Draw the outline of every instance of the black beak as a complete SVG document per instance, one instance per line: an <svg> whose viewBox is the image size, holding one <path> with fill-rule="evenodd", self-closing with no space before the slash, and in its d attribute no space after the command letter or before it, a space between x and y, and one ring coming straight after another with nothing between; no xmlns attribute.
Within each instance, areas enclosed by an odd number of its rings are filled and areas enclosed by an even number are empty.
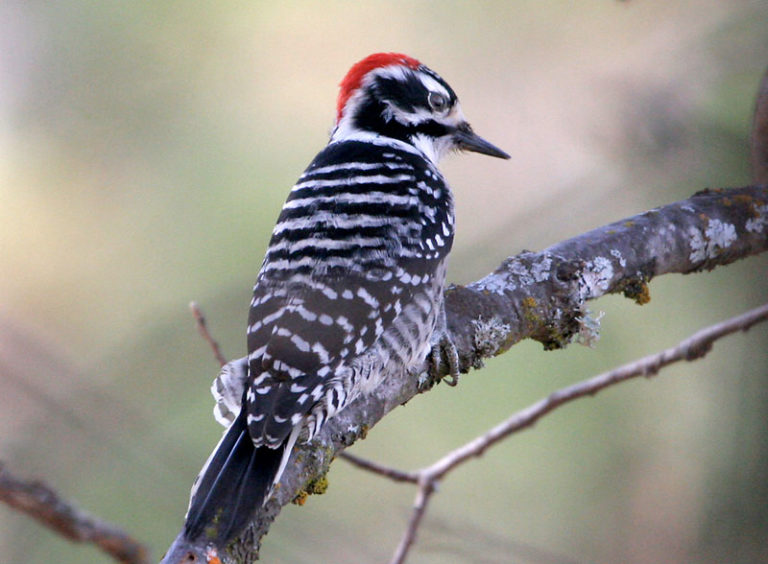
<svg viewBox="0 0 768 564"><path fill-rule="evenodd" d="M453 136L457 149L475 152L499 158L508 159L511 156L494 145L474 133L472 129L468 123L464 123L456 129Z"/></svg>

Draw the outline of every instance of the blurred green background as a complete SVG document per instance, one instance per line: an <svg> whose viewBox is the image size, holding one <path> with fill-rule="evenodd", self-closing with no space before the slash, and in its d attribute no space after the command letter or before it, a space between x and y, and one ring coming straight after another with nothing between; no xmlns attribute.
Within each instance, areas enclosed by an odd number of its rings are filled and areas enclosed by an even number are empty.
<svg viewBox="0 0 768 564"><path fill-rule="evenodd" d="M194 326L186 304L197 299L229 358L244 355L247 302L272 226L290 186L326 140L332 123L337 83L351 64L373 51L398 50L420 58L452 83L475 130L514 156L506 162L469 155L450 159L442 167L456 192L459 227L449 277L455 283L478 279L509 254L541 248L586 230L688 196L702 188L749 184L748 137L754 94L768 59L768 4L763 0L436 2L31 2L7 0L0 4L0 456L16 474L44 479L83 508L124 527L160 556L179 529L193 478L220 434L207 388L218 366ZM452 474L434 499L411 560L419 563L768 562L768 330L760 327L720 342L708 358L570 405ZM457 389L441 386L386 417L353 452L406 470L425 465L550 391L680 341L698 328L758 305L768 297L768 257L762 255L707 274L662 277L651 284L652 302L642 308L615 296L590 305L606 313L598 346L547 353L527 341L465 378ZM263 545L264 562L385 563L405 527L414 491L335 462L328 492L283 512ZM94 548L71 544L4 506L0 508L0 559L4 563L111 562Z"/></svg>

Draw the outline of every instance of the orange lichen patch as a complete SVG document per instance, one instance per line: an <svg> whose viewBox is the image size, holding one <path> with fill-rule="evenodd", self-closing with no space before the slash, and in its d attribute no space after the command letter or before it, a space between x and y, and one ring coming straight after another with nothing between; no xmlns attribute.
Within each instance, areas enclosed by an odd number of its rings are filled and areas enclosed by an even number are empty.
<svg viewBox="0 0 768 564"><path fill-rule="evenodd" d="M215 548L212 547L207 550L206 555L206 560L207 564L223 564L221 560L218 556L217 552Z"/></svg>
<svg viewBox="0 0 768 564"><path fill-rule="evenodd" d="M328 486L328 481L326 476L322 476L316 479L310 480L302 490L298 492L291 502L296 505L303 506L305 503L309 495L320 495L326 493Z"/></svg>
<svg viewBox="0 0 768 564"><path fill-rule="evenodd" d="M628 298L633 300L637 305L644 305L650 302L651 300L650 290L647 282L641 279L630 279L623 284L622 291L623 295Z"/></svg>

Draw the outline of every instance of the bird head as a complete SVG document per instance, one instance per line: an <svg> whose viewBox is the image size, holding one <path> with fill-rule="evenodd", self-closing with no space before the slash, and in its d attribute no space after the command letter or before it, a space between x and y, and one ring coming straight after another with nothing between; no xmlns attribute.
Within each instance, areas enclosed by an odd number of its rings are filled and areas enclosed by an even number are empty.
<svg viewBox="0 0 768 564"><path fill-rule="evenodd" d="M335 127L331 137L332 142L368 135L390 137L410 144L419 149L436 164L447 153L457 150L471 151L501 158L509 158L508 154L474 133L465 118L455 92L439 75L412 57L396 53L377 53L369 56L352 66L340 84Z"/></svg>

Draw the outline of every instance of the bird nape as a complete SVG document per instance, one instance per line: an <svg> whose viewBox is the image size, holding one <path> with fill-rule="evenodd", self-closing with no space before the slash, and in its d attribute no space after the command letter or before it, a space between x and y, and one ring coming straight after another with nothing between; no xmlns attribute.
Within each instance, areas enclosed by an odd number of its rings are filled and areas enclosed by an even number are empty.
<svg viewBox="0 0 768 564"><path fill-rule="evenodd" d="M402 377L425 360L434 343L452 347L445 328L443 302L446 262L454 237L453 195L436 165L450 151L471 151L505 159L510 156L474 133L465 118L454 90L436 73L413 58L395 52L370 55L353 66L342 81L338 98L336 123L327 146L312 161L290 193L275 226L253 293L247 330L248 357L226 365L213 384L217 419L229 427L195 481L184 527L163 560L164 564L203 562L216 564L228 543L242 531L258 508L268 501L285 468L296 441L310 441L327 420L385 379Z"/></svg>

